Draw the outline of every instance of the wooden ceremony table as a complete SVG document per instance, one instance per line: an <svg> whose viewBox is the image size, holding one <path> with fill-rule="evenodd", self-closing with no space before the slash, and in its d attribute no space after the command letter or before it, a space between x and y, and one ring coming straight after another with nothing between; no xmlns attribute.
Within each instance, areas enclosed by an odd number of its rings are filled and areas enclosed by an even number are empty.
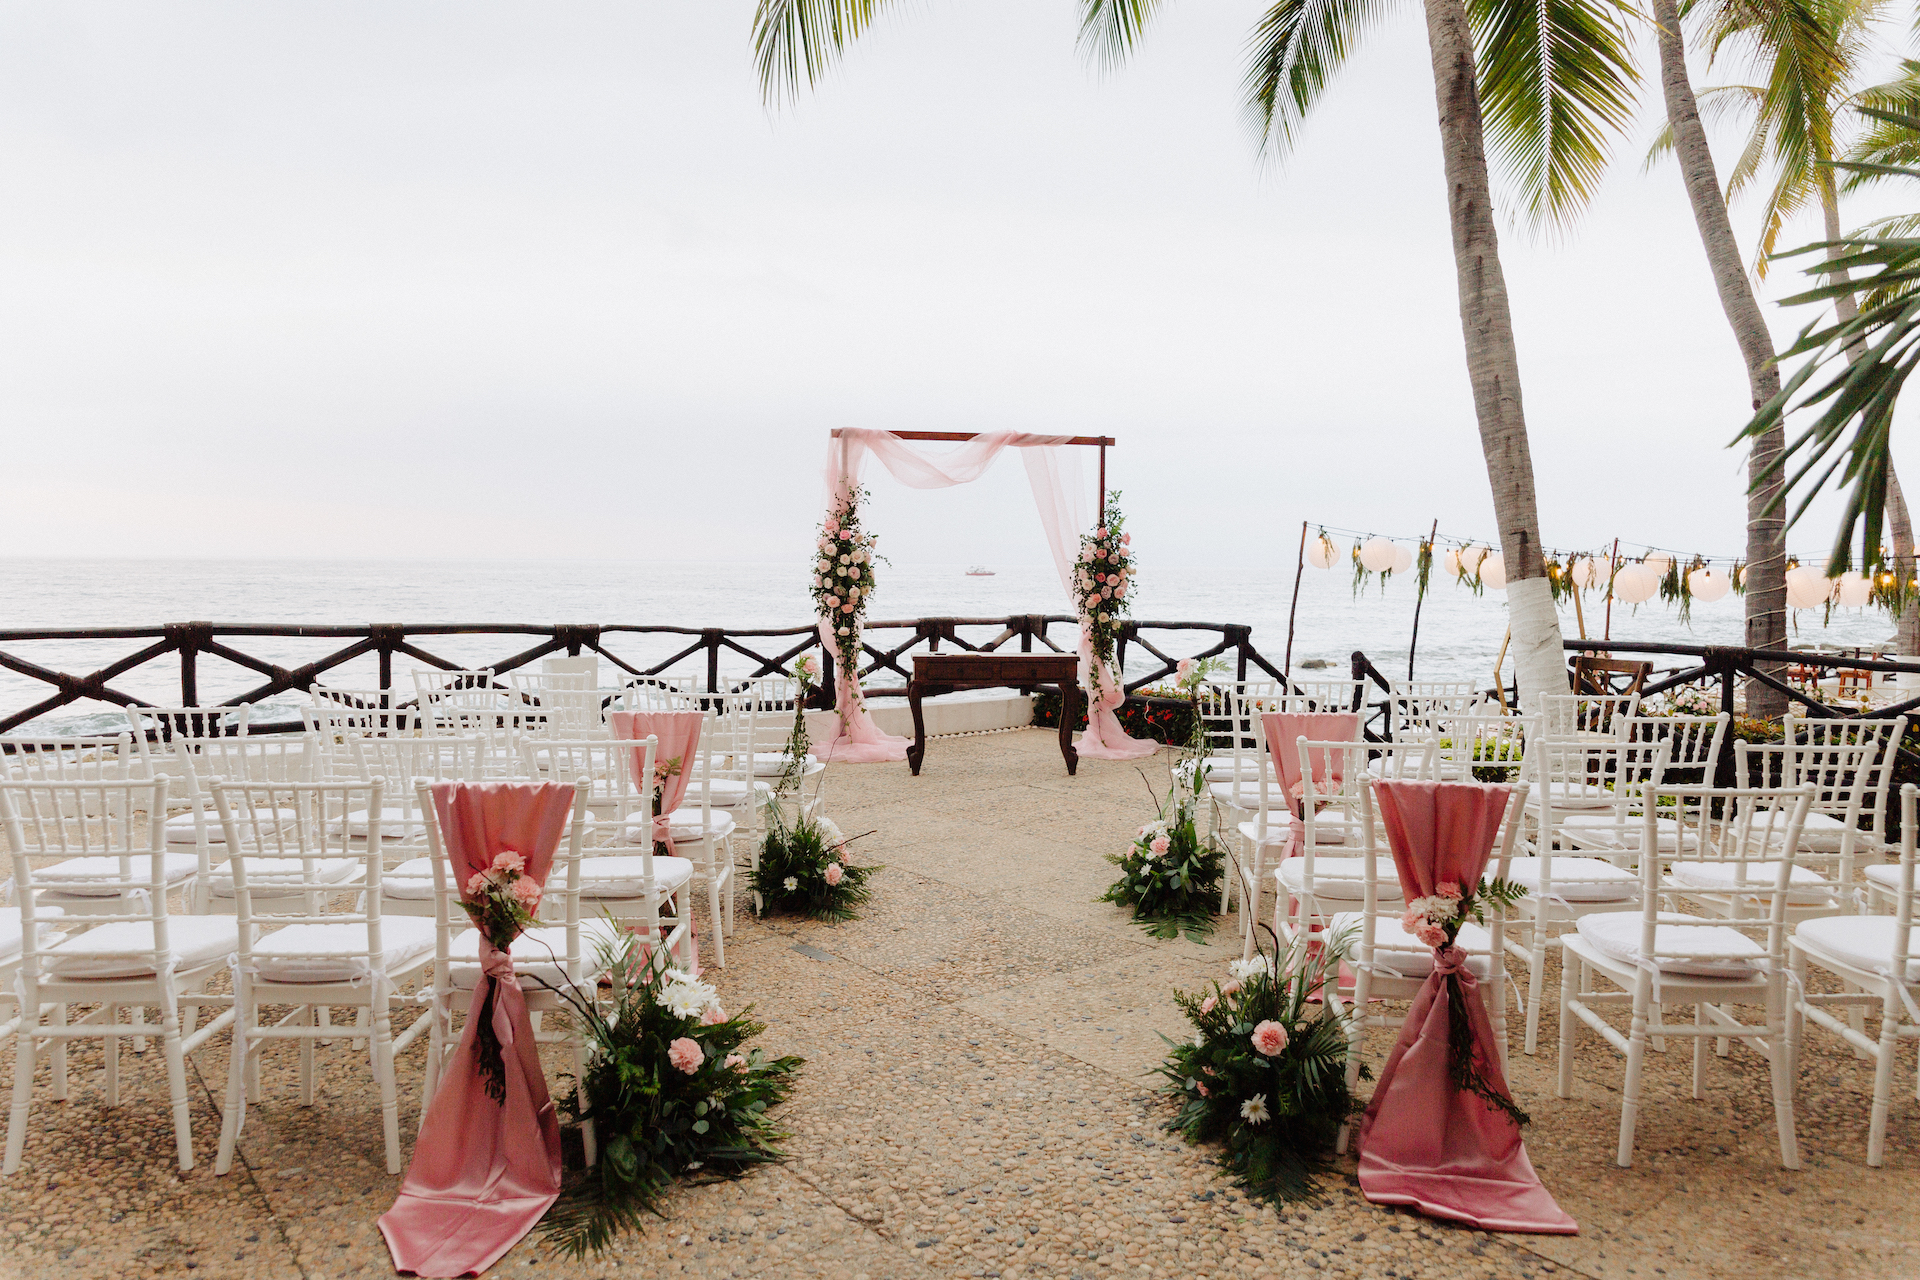
<svg viewBox="0 0 1920 1280"><path fill-rule="evenodd" d="M925 732L922 705L923 698L960 690L1006 687L1026 689L1051 684L1059 690L1060 698L1059 746L1070 776L1077 772L1078 753L1072 742L1072 731L1082 706L1079 684L1079 658L1073 654L916 654L913 673L906 690L914 724L914 739L906 754L913 776L919 775L925 752Z"/></svg>

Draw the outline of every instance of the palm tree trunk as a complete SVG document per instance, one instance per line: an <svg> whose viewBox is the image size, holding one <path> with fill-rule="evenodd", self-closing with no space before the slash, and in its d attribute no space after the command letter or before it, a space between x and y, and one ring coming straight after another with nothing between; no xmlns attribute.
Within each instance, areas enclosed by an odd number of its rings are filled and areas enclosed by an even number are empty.
<svg viewBox="0 0 1920 1280"><path fill-rule="evenodd" d="M1910 514L1895 470L1889 460L1886 508L1894 561L1893 571L1900 583L1910 584L1914 580L1915 552ZM1842 236L1836 191L1830 175L1823 175L1820 187L1825 233L1828 244L1826 255L1829 260L1843 256L1845 251L1838 243ZM1895 615L1896 630L1895 647L1900 655L1910 656L1920 653L1920 606L1908 600ZM1852 320L1858 315L1858 301L1853 293L1844 293L1835 298L1835 318L1843 324ZM1850 274L1844 269L1836 269L1828 278L1831 282L1850 283ZM1850 364L1860 359L1861 349L1856 345L1847 351Z"/></svg>
<svg viewBox="0 0 1920 1280"><path fill-rule="evenodd" d="M1557 612L1545 572L1529 446L1522 405L1517 354L1493 215L1471 37L1462 0L1424 0L1441 131L1461 317L1469 373L1505 566L1510 622L1521 706L1534 711L1542 694L1567 692L1567 668Z"/></svg>
<svg viewBox="0 0 1920 1280"><path fill-rule="evenodd" d="M1722 305L1747 367L1753 409L1757 410L1778 392L1780 384L1773 343L1741 260L1689 78L1676 0L1653 0L1665 104L1686 188ZM1784 426L1777 426L1755 440L1749 456L1748 532L1745 593L1747 645L1758 648L1782 648L1786 645L1785 552L1785 512L1779 502L1783 481L1778 472L1763 482L1760 476L1785 447ZM1785 697L1755 682L1747 688L1747 714L1765 719L1784 713Z"/></svg>

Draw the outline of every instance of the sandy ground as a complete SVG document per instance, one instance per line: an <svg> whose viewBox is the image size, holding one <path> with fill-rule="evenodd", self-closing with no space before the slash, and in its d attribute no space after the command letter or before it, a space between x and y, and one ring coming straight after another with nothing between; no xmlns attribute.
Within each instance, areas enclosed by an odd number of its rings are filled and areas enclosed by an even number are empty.
<svg viewBox="0 0 1920 1280"><path fill-rule="evenodd" d="M1712 1063L1705 1101L1688 1098L1689 1052L1654 1057L1633 1169L1613 1167L1621 1062L1583 1028L1572 1099L1551 1097L1555 1025L1548 1015L1538 1061L1514 1052L1514 1091L1535 1118L1527 1144L1543 1181L1582 1226L1579 1237L1493 1236L1366 1204L1340 1165L1321 1204L1275 1210L1250 1204L1215 1174L1210 1155L1165 1134L1149 1071L1182 1023L1169 992L1221 976L1239 941L1231 916L1211 946L1150 939L1097 897L1113 874L1101 854L1120 847L1148 809L1135 766L1089 760L1067 778L1050 733L1017 731L933 741L921 779L899 766L834 766L828 810L882 870L867 917L841 926L741 917L725 971L711 971L729 1008L750 1003L771 1027L763 1043L810 1060L785 1117L793 1160L734 1183L683 1188L666 1220L585 1265L554 1257L534 1233L496 1266L494 1276L1013 1276L1720 1277L1890 1277L1920 1275L1920 1228L1910 1210L1920 1183L1912 1048L1900 1069L1885 1169L1863 1164L1870 1072L1826 1036L1811 1039L1798 1082L1802 1171L1779 1169L1763 1063L1743 1049ZM23 1168L0 1186L0 1276L323 1278L392 1273L375 1223L400 1182L385 1173L370 1071L342 1038L323 1051L317 1105L297 1106L291 1056L267 1061L264 1103L250 1108L234 1172L212 1175L227 1040L217 1036L190 1062L198 1168L176 1172L158 1051L126 1056L121 1107L103 1107L98 1045L74 1053L72 1099L48 1101L43 1067ZM401 1059L403 1136L416 1125L422 1053ZM1376 1067L1390 1046L1383 1034L1366 1045ZM12 1078L12 1048L0 1053L0 1081Z"/></svg>

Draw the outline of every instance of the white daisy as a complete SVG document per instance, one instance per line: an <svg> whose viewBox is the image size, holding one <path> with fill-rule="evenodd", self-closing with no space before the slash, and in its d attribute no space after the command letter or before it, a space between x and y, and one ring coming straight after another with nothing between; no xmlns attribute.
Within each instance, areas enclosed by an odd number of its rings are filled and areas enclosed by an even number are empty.
<svg viewBox="0 0 1920 1280"><path fill-rule="evenodd" d="M1243 982L1257 975L1271 975L1273 971L1271 959L1263 955L1256 955L1247 959L1231 961L1229 965L1230 973L1235 980Z"/></svg>
<svg viewBox="0 0 1920 1280"><path fill-rule="evenodd" d="M666 982L656 996L657 1001L677 1017L686 1018L699 1017L717 998L717 993L711 985L691 979Z"/></svg>
<svg viewBox="0 0 1920 1280"><path fill-rule="evenodd" d="M1242 1103L1241 1112L1242 1117L1251 1124L1259 1125L1271 1117L1264 1094L1257 1094Z"/></svg>
<svg viewBox="0 0 1920 1280"><path fill-rule="evenodd" d="M791 892L797 890L798 885L798 881L796 877L791 876L784 878L783 886L786 891Z"/></svg>

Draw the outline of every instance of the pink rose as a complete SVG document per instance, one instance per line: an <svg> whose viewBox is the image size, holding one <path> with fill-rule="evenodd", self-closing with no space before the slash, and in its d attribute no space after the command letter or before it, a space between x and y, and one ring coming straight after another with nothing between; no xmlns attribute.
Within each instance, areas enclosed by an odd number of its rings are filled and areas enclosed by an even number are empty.
<svg viewBox="0 0 1920 1280"><path fill-rule="evenodd" d="M1102 587L1100 591L1100 596L1104 599L1110 599L1113 594L1113 589L1109 587Z"/></svg>
<svg viewBox="0 0 1920 1280"><path fill-rule="evenodd" d="M1190 676L1194 666L1192 658L1183 658L1177 663L1176 672L1178 679L1185 680Z"/></svg>
<svg viewBox="0 0 1920 1280"><path fill-rule="evenodd" d="M1265 1020L1256 1025L1250 1037L1253 1047L1264 1056L1271 1057L1279 1055L1289 1042L1286 1030L1280 1023L1270 1020Z"/></svg>
<svg viewBox="0 0 1920 1280"><path fill-rule="evenodd" d="M1123 546L1130 545L1131 539L1131 534L1123 534L1120 541Z"/></svg>
<svg viewBox="0 0 1920 1280"><path fill-rule="evenodd" d="M1203 1001L1201 1005L1201 1012L1204 1014L1210 1014L1217 1005L1217 1000L1215 996L1209 995Z"/></svg>
<svg viewBox="0 0 1920 1280"><path fill-rule="evenodd" d="M747 1065L747 1059L742 1055L736 1053L728 1055L724 1063L725 1068L731 1070L737 1070Z"/></svg>
<svg viewBox="0 0 1920 1280"><path fill-rule="evenodd" d="M1164 855L1170 847L1169 837L1163 834L1156 837L1150 842L1150 848L1155 855Z"/></svg>
<svg viewBox="0 0 1920 1280"><path fill-rule="evenodd" d="M842 605L842 612L850 614L855 611L855 605L850 602Z"/></svg>
<svg viewBox="0 0 1920 1280"><path fill-rule="evenodd" d="M727 1017L722 1007L717 1004L712 1004L702 1014L699 1021L704 1025L717 1025L726 1021Z"/></svg>
<svg viewBox="0 0 1920 1280"><path fill-rule="evenodd" d="M1435 892L1436 896L1458 899L1464 895L1460 883L1453 881L1442 881L1436 887Z"/></svg>
<svg viewBox="0 0 1920 1280"><path fill-rule="evenodd" d="M841 598L837 595L830 595L827 599L828 607L837 609L841 603Z"/></svg>
<svg viewBox="0 0 1920 1280"><path fill-rule="evenodd" d="M1097 528L1095 536L1102 539L1106 538L1108 535L1108 531L1106 527Z"/></svg>
<svg viewBox="0 0 1920 1280"><path fill-rule="evenodd" d="M1414 935L1424 944L1437 949L1446 943L1446 931L1439 926L1428 924L1414 930Z"/></svg>
<svg viewBox="0 0 1920 1280"><path fill-rule="evenodd" d="M840 863L836 862L829 864L824 873L824 877L828 886L838 886L844 878L844 871Z"/></svg>
<svg viewBox="0 0 1920 1280"><path fill-rule="evenodd" d="M1126 593L1127 588L1123 583L1112 588L1112 594L1114 599L1123 599Z"/></svg>
<svg viewBox="0 0 1920 1280"><path fill-rule="evenodd" d="M693 1075L705 1060L704 1052L699 1044L691 1038L681 1037L671 1043L668 1054L670 1065L686 1074Z"/></svg>

